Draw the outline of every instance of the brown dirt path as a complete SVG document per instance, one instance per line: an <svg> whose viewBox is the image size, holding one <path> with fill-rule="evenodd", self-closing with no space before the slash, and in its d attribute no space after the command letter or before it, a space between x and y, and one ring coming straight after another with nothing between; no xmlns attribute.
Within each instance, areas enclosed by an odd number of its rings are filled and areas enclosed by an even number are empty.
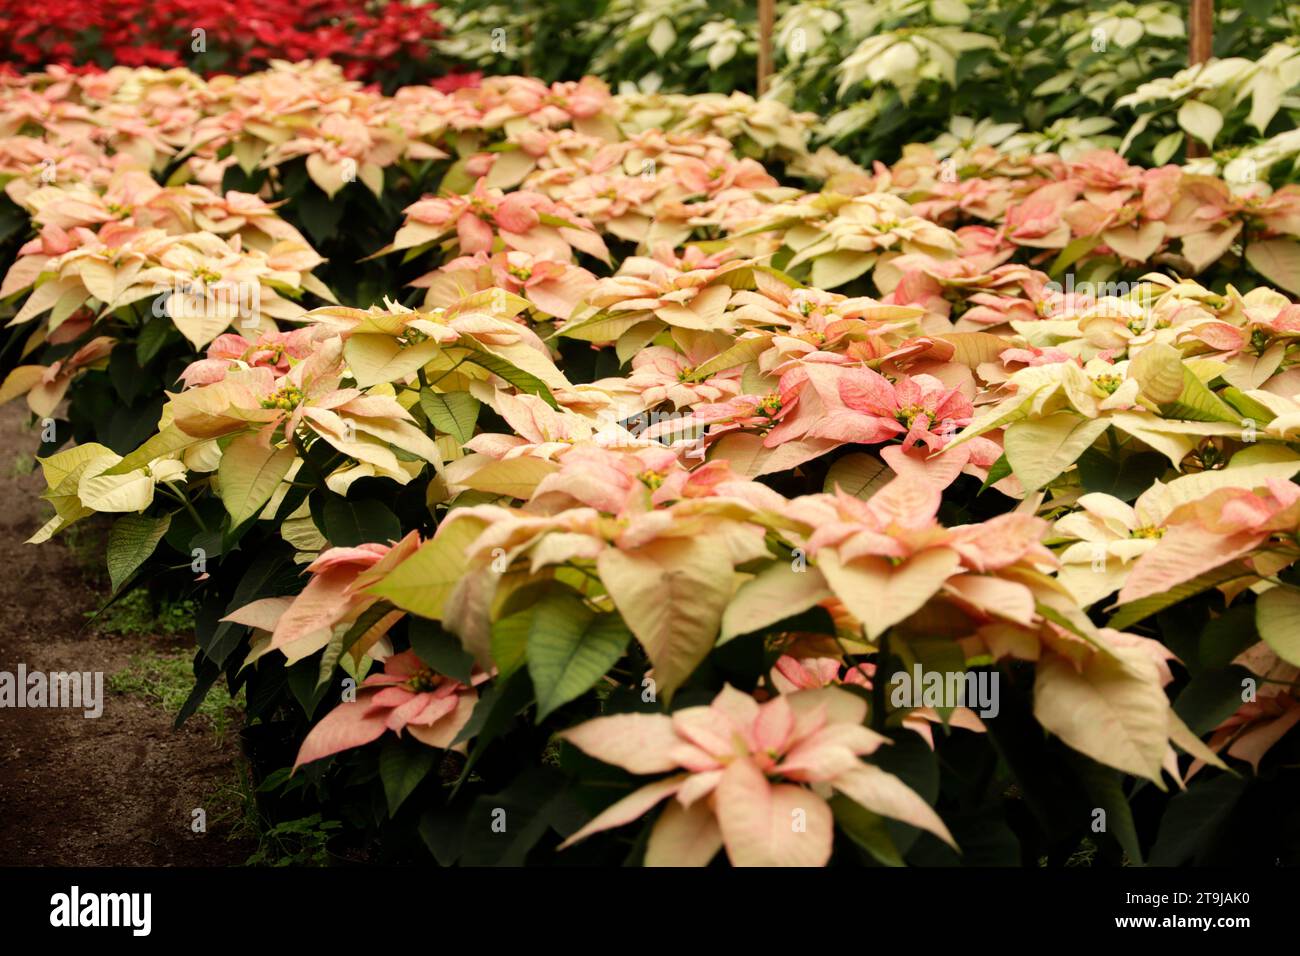
<svg viewBox="0 0 1300 956"><path fill-rule="evenodd" d="M185 647L184 640L122 635L99 635L85 628L87 611L94 611L106 593L59 539L36 547L22 543L41 525L45 515L40 472L23 475L13 462L31 458L38 435L26 427L26 405L18 400L0 408L0 671L16 672L20 661L31 671L103 671L105 679L103 713L98 719L86 719L78 709L0 709L0 865L236 865L253 851L248 841L228 839L233 819L217 822L221 790L235 784L240 756L232 735L220 740L211 728L194 721L178 732L171 729L172 716L156 704L109 690L108 677L124 668L133 655L174 652ZM203 807L209 816L207 833L191 832L192 810Z"/></svg>

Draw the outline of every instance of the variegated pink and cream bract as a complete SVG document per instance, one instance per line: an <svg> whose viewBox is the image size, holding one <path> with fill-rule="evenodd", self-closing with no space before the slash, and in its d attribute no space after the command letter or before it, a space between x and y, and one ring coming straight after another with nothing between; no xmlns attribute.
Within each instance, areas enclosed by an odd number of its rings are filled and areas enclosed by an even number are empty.
<svg viewBox="0 0 1300 956"><path fill-rule="evenodd" d="M0 404L25 392L30 410L42 419L51 416L66 394L74 376L81 370L103 364L117 343L107 336L99 336L87 343L65 360L56 361L50 365L25 365L16 367L0 386Z"/></svg>
<svg viewBox="0 0 1300 956"><path fill-rule="evenodd" d="M271 650L282 651L290 663L299 660L323 648L340 628L350 626L379 600L365 590L416 550L420 536L414 531L395 544L365 544L354 547L334 547L323 552L305 569L311 576L303 590L293 597L264 598L243 606L222 619L256 628L269 634L269 640L254 651L250 659ZM395 609L377 620L353 643L352 652L357 660L370 650L406 613Z"/></svg>
<svg viewBox="0 0 1300 956"><path fill-rule="evenodd" d="M1300 523L1300 485L1277 478L1267 478L1260 489L1223 488L1203 498L1177 508L1167 519L1166 531L1157 545L1138 558L1119 597L1122 603L1128 603L1172 588L1237 558L1249 555L1276 534L1283 534L1293 541Z"/></svg>
<svg viewBox="0 0 1300 956"><path fill-rule="evenodd" d="M871 691L877 667L872 663L860 663L849 666L842 677L843 664L838 658L826 657L800 659L784 654L776 662L769 676L770 683L777 692L783 694L838 685L855 685ZM934 749L934 725L938 724L980 732L985 732L984 724L976 714L967 707L952 708L946 720L934 708L920 707L910 710L903 720L903 725L919 734Z"/></svg>
<svg viewBox="0 0 1300 956"><path fill-rule="evenodd" d="M670 801L654 823L644 857L647 866L704 866L723 848L735 866L823 866L831 858L834 824L828 800L836 792L875 812L908 822L953 843L947 827L927 803L895 776L861 759L890 741L864 726L867 702L835 686L780 695L763 703L726 685L710 705L684 708L670 715L632 713L596 718L562 733L562 738L590 755L638 775L669 773L613 804L566 840L565 847L599 832L632 822L666 800Z"/></svg>
<svg viewBox="0 0 1300 956"><path fill-rule="evenodd" d="M469 720L479 696L475 688L490 676L477 671L468 685L438 673L422 663L412 650L388 658L383 672L370 675L363 681L356 700L339 704L314 726L300 747L294 767L370 743L390 730L399 736L405 731L420 742L434 748L464 750L464 745L455 743L456 738Z"/></svg>

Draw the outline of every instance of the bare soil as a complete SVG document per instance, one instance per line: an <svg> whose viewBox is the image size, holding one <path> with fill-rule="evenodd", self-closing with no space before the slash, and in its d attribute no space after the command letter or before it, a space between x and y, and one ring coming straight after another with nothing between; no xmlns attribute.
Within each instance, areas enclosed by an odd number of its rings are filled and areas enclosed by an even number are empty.
<svg viewBox="0 0 1300 956"><path fill-rule="evenodd" d="M96 610L107 596L105 587L59 539L37 546L23 543L47 518L41 473L24 474L13 463L35 453L39 436L24 425L29 416L19 400L0 408L0 670L15 673L22 662L29 672L98 671L105 675L103 714L97 719L86 718L80 710L48 708L0 709L0 865L70 865L215 866L241 864L254 849L248 840L230 840L234 818L215 822L213 817L228 809L241 758L233 733L220 739L211 727L192 721L180 730L172 729L173 716L157 704L109 690L108 677L125 668L134 655L175 652L185 647L184 639L97 633L87 627L86 612ZM207 833L194 833L191 826L197 807L207 812Z"/></svg>

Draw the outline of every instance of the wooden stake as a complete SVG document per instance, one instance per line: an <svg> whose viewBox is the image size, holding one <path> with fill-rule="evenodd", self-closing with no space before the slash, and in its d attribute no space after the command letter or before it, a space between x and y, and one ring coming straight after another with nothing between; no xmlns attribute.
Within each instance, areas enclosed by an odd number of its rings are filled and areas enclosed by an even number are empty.
<svg viewBox="0 0 1300 956"><path fill-rule="evenodd" d="M774 19L774 0L758 0L758 59L757 92L760 97L767 91L769 79L773 71L772 38Z"/></svg>
<svg viewBox="0 0 1300 956"><path fill-rule="evenodd" d="M1189 64L1194 65L1207 61L1212 55L1214 16L1213 0L1191 0L1189 19Z"/></svg>
<svg viewBox="0 0 1300 956"><path fill-rule="evenodd" d="M1189 41L1189 65L1195 65L1206 62L1212 55L1214 15L1213 0L1191 0L1188 25ZM1186 154L1188 159L1207 156L1206 148L1188 136Z"/></svg>

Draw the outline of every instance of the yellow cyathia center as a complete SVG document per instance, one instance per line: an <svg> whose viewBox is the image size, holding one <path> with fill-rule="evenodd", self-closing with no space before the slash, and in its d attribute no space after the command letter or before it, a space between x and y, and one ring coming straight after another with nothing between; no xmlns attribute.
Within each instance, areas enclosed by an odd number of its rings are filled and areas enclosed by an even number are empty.
<svg viewBox="0 0 1300 956"><path fill-rule="evenodd" d="M1160 539L1164 534L1166 529L1163 527L1147 525L1133 529L1130 533L1130 538L1147 539Z"/></svg>
<svg viewBox="0 0 1300 956"><path fill-rule="evenodd" d="M507 270L511 276L520 281L526 281L531 278L531 268L524 266L510 266Z"/></svg>
<svg viewBox="0 0 1300 956"><path fill-rule="evenodd" d="M678 381L684 382L690 379L694 374L695 370L693 366L686 365L682 367L677 374Z"/></svg>
<svg viewBox="0 0 1300 956"><path fill-rule="evenodd" d="M416 693L432 692L445 682L445 677L428 668L422 668L410 677L405 686L412 691Z"/></svg>
<svg viewBox="0 0 1300 956"><path fill-rule="evenodd" d="M192 273L193 277L208 285L218 282L221 278L221 274L205 267L200 267L195 269Z"/></svg>
<svg viewBox="0 0 1300 956"><path fill-rule="evenodd" d="M762 398L756 409L768 417L774 417L782 408L782 403L780 397L777 393L769 393Z"/></svg>
<svg viewBox="0 0 1300 956"><path fill-rule="evenodd" d="M900 408L896 414L896 420L910 429L914 424L918 417L924 415L928 416L929 414L927 410L919 406L913 405Z"/></svg>
<svg viewBox="0 0 1300 956"><path fill-rule="evenodd" d="M647 469L639 473L636 477L648 488L653 491L657 490L661 487L666 476L662 473L651 469Z"/></svg>
<svg viewBox="0 0 1300 956"><path fill-rule="evenodd" d="M285 348L283 344L279 343L272 344L261 344L255 345L244 352L241 357L246 361L250 361L252 357L261 353L269 353L269 359L272 364L278 364L283 358L285 354Z"/></svg>
<svg viewBox="0 0 1300 956"><path fill-rule="evenodd" d="M1123 382L1123 377L1115 374L1103 374L1093 379L1094 384L1102 391L1108 394L1113 394L1120 386Z"/></svg>
<svg viewBox="0 0 1300 956"><path fill-rule="evenodd" d="M1213 444L1208 444L1199 451L1198 455L1201 465L1204 470L1217 470L1223 467L1226 462L1227 457L1220 448Z"/></svg>
<svg viewBox="0 0 1300 956"><path fill-rule="evenodd" d="M271 409L280 409L286 411L292 411L303 401L304 395L301 389L293 385L285 385L271 395L261 401L261 407Z"/></svg>

